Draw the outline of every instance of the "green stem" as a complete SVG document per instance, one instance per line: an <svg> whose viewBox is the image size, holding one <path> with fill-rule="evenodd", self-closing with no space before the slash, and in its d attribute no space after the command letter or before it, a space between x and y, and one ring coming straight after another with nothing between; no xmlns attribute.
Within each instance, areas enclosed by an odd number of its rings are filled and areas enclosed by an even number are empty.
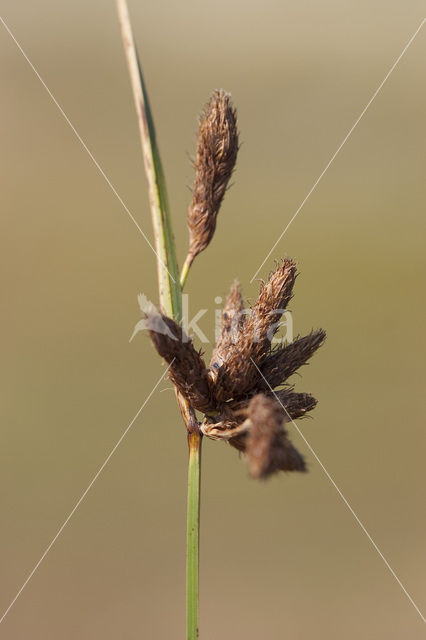
<svg viewBox="0 0 426 640"><path fill-rule="evenodd" d="M135 45L126 0L116 0L123 41L133 93L138 121L146 175L148 183L149 198L154 234L156 252L160 303L165 313L179 321L181 317L181 293L173 233L170 218L169 206L164 174L157 142L153 118L140 64Z"/></svg>
<svg viewBox="0 0 426 640"><path fill-rule="evenodd" d="M148 182L149 197L154 233L156 252L160 303L165 313L179 322L182 315L182 289L186 279L191 262L186 260L182 274L182 284L180 284L165 181L163 170L156 138L153 118L132 32L126 0L116 0L119 18L138 119L146 174ZM200 480L201 436L198 430L195 414L184 397L177 392L177 400L188 430L189 454L188 483L188 509L187 556L187 639L192 640L198 639L198 592L199 520Z"/></svg>
<svg viewBox="0 0 426 640"><path fill-rule="evenodd" d="M198 606L199 584L199 526L200 504L200 468L202 435L196 431L188 434L189 453L188 476L187 522L187 640L198 640Z"/></svg>
<svg viewBox="0 0 426 640"><path fill-rule="evenodd" d="M193 258L188 254L181 271L180 278L180 284L182 291L184 287L189 273L190 268L192 264Z"/></svg>

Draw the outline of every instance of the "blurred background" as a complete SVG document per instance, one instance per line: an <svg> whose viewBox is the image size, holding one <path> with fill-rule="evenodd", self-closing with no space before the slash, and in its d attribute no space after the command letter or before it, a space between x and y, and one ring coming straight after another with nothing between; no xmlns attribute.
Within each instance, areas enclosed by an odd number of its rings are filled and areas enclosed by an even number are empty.
<svg viewBox="0 0 426 640"><path fill-rule="evenodd" d="M0 490L2 514L0 604L4 611L165 369L143 333L128 341L140 314L136 296L141 291L157 302L155 257L4 28L0 24L2 189L0 272L2 281ZM298 390L311 391L321 402L311 418L299 422L299 427L420 609L425 608L424 481L424 231L424 134L426 32L423 28L258 276L266 276L277 258L287 255L297 258L300 272L292 305L295 333L325 326L329 340L296 382ZM230 90L238 108L242 145L233 187L226 197L213 243L196 261L187 283L191 310L209 309L199 325L213 339L215 297L225 295L234 276L241 280L247 299L255 298L259 283L251 278L423 18L422 2L366 1L169 2L146 0L129 6L151 98L168 185L180 262L187 248L186 209L189 201L197 116L213 88ZM291 437L309 461L309 475L280 475L263 484L248 479L244 462L226 445L205 441L203 463L200 625L202 639L422 638L423 622L295 429ZM185 637L185 601L186 439L169 381L164 379L0 627L4 639L176 639ZM146 234L152 238L146 186L131 92L113 2L3 1L1 15Z"/></svg>

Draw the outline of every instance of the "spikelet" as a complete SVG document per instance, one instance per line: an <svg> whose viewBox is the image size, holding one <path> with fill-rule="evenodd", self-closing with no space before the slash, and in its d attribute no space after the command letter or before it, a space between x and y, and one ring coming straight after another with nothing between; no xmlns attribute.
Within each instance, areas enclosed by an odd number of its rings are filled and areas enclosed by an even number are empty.
<svg viewBox="0 0 426 640"><path fill-rule="evenodd" d="M285 412L292 420L303 417L308 412L314 409L317 405L317 401L310 393L297 393L287 389L281 389L269 394L270 396L275 397L282 406Z"/></svg>
<svg viewBox="0 0 426 640"><path fill-rule="evenodd" d="M250 314L238 334L236 343L229 346L226 357L217 372L216 384L218 397L223 401L243 396L250 392L259 382L260 378L259 368L270 351L270 343L276 331L278 321L290 301L296 276L296 266L294 261L290 259L284 259L270 275L267 281L262 284L258 298L253 306Z"/></svg>
<svg viewBox="0 0 426 640"><path fill-rule="evenodd" d="M211 410L211 393L210 382L207 369L201 354L194 347L192 341L184 333L182 328L173 320L159 313L154 313L148 310L146 314L147 318L147 327L154 346L159 354L169 365L169 377L178 390L185 396L194 408L204 412Z"/></svg>
<svg viewBox="0 0 426 640"><path fill-rule="evenodd" d="M262 374L267 382L262 378L260 383L260 387L265 389L274 388L282 384L312 357L315 352L324 342L326 335L324 329L320 329L311 333L304 337L298 338L288 345L277 349L270 354L264 361L261 367Z"/></svg>
<svg viewBox="0 0 426 640"><path fill-rule="evenodd" d="M277 401L260 394L252 399L248 408L249 420L251 424L247 437L245 451L248 461L251 476L255 478L265 478L280 470L287 471L306 471L306 466L303 457L291 443L284 426L287 420L283 414L282 409Z"/></svg>
<svg viewBox="0 0 426 640"><path fill-rule="evenodd" d="M191 264L194 258L209 245L215 231L217 216L236 163L237 155L239 146L236 113L230 101L230 95L221 90L216 90L212 95L200 120L195 165L195 178L192 202L188 209L187 216L187 222L189 230L189 248L186 263Z"/></svg>
<svg viewBox="0 0 426 640"><path fill-rule="evenodd" d="M210 365L210 369L214 375L226 359L230 350L237 341L241 330L245 322L244 305L239 282L235 280L226 299L222 314L222 320L221 333L212 354Z"/></svg>
<svg viewBox="0 0 426 640"><path fill-rule="evenodd" d="M307 412L312 410L317 406L317 401L310 393L299 393L295 392L290 388L286 388L273 391L264 389L263 393L269 397L276 399L282 408L283 414L293 420L305 416ZM252 396L245 399L230 402L225 405L228 413L232 412L234 415L248 417L248 405ZM257 390L253 393L256 394Z"/></svg>

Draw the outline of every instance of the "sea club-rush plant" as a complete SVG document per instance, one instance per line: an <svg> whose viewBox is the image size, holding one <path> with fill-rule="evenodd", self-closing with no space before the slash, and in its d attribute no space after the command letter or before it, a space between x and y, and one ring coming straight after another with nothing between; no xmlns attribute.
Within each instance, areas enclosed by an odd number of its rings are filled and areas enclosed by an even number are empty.
<svg viewBox="0 0 426 640"><path fill-rule="evenodd" d="M187 639L192 640L198 637L198 574L201 441L203 437L227 442L245 456L251 477L263 479L279 471L306 471L305 460L290 441L285 425L312 410L318 402L310 394L295 392L287 380L309 359L325 340L325 331L319 329L288 344L279 343L273 347L272 341L291 298L297 274L295 261L287 258L278 262L266 281L262 282L257 300L250 308L245 308L239 283L233 282L223 310L221 331L208 365L180 325L182 291L194 259L210 244L215 231L218 214L236 164L239 142L236 112L227 93L219 89L212 93L199 122L192 203L188 207L189 249L179 279L164 176L157 145L152 115L136 50L125 0L116 0L138 118L153 222L159 282L159 308L147 304L144 311L145 323L155 349L168 366L168 374L174 386L179 407L186 426L189 447L187 537Z"/></svg>

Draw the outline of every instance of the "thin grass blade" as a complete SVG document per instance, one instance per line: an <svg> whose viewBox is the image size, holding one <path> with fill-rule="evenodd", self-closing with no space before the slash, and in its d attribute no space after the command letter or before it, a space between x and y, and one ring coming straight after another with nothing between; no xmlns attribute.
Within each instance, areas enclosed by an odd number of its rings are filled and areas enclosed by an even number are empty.
<svg viewBox="0 0 426 640"><path fill-rule="evenodd" d="M117 6L126 57L128 65L138 120L146 174L148 182L149 197L157 256L157 262L160 302L165 313L178 321L181 317L181 292L174 240L173 235L165 179L156 137L155 127L140 63L138 57L130 22L126 0L117 0Z"/></svg>

